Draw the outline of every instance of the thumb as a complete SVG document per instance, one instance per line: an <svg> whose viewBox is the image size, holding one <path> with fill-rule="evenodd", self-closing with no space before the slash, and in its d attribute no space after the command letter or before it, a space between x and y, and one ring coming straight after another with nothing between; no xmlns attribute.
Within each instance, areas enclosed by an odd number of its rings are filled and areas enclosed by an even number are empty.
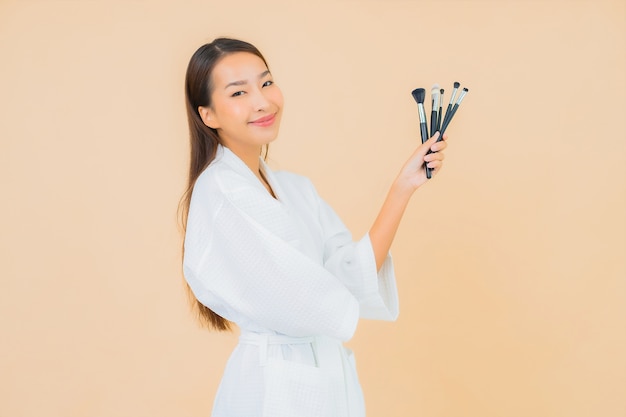
<svg viewBox="0 0 626 417"><path fill-rule="evenodd" d="M436 132L435 134L425 142L421 144L416 148L404 167L410 167L410 170L414 170L418 168L423 165L423 161L425 156L429 150L439 137L440 133Z"/></svg>
<svg viewBox="0 0 626 417"><path fill-rule="evenodd" d="M438 130L434 135L425 142L419 147L418 148L417 153L419 153L423 156L427 155L426 154L438 139L440 137L440 133Z"/></svg>

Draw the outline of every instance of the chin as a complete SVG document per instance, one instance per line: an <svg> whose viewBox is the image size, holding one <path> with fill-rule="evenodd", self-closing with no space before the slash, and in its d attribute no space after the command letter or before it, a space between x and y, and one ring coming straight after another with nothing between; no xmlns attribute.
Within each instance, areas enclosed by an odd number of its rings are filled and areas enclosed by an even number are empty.
<svg viewBox="0 0 626 417"><path fill-rule="evenodd" d="M275 141L278 137L278 130L272 134L267 136L267 137L263 142L264 145Z"/></svg>

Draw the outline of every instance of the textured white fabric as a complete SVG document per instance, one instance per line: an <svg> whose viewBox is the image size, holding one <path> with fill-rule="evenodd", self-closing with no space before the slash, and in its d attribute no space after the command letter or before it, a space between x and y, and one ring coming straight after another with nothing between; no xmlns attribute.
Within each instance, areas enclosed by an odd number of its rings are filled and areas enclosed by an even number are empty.
<svg viewBox="0 0 626 417"><path fill-rule="evenodd" d="M242 332L240 342L229 359L214 404L213 417L361 417L365 415L363 400L352 353L341 344L354 334L359 317L395 321L398 313L398 300L391 256L387 258L378 273L368 234L356 242L336 214L317 194L313 186L306 178L286 172L272 172L261 160L261 167L277 198L272 197L250 169L228 149L220 146L215 159L199 177L194 187L189 211L185 244L184 274L196 297L215 312L238 325Z"/></svg>

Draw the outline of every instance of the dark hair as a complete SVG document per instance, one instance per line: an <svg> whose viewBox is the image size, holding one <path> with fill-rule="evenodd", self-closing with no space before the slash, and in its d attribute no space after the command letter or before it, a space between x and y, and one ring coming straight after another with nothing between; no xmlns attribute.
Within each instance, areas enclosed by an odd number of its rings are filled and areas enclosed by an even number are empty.
<svg viewBox="0 0 626 417"><path fill-rule="evenodd" d="M179 210L182 221L182 229L186 230L188 214L192 191L196 180L202 172L215 158L217 148L220 141L217 131L205 125L199 113L198 107L211 107L212 82L212 73L216 65L223 57L236 52L247 52L255 55L262 59L267 67L267 62L258 49L251 44L240 40L225 38L218 38L213 41L200 47L192 56L188 65L185 80L185 96L190 138L190 161L187 188L180 201ZM194 296L189 286L187 285L188 294L196 308L200 322L208 328L223 331L231 329L231 323L198 301Z"/></svg>

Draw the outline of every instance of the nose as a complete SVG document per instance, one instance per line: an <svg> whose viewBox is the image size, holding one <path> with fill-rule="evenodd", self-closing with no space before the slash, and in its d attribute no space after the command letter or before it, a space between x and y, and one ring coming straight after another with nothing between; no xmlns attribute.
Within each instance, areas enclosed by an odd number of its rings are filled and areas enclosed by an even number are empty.
<svg viewBox="0 0 626 417"><path fill-rule="evenodd" d="M256 89L254 94L252 98L252 102L254 110L256 111L260 111L267 110L269 106L270 102L266 96L263 90L264 89Z"/></svg>

